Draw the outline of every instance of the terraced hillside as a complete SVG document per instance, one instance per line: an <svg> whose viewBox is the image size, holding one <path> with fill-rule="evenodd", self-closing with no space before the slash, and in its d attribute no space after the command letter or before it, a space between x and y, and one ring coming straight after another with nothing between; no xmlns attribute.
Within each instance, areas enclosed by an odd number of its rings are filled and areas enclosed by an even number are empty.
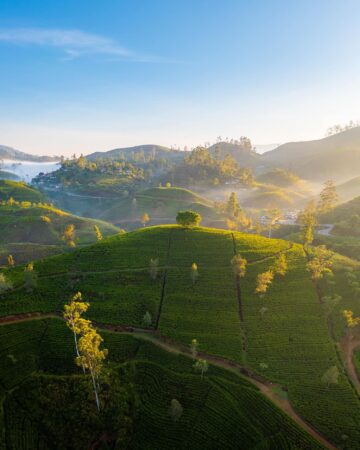
<svg viewBox="0 0 360 450"><path fill-rule="evenodd" d="M233 370L227 370L212 364L204 380L194 373L191 358L178 354L164 351L148 340L126 334L102 331L110 360L115 364L132 363L134 376L133 381L138 396L139 402L131 436L126 448L133 449L177 449L190 448L195 449L214 448L214 443L224 449L234 449L234 441L239 449L263 448L270 449L320 449L324 447L304 431L260 392L258 388ZM0 420L1 441L8 449L36 449L59 448L57 444L58 435L49 436L49 413L45 415L41 408L41 390L48 383L68 383L76 372L73 362L73 343L71 334L62 321L53 318L0 326L0 354L4 363L0 367L1 397L4 413ZM169 404L174 397L179 400L183 408L183 413L179 421L173 422L169 414ZM85 440L83 449L90 448Z"/></svg>
<svg viewBox="0 0 360 450"><path fill-rule="evenodd" d="M336 341L342 336L333 334L322 300L306 269L306 257L301 246L278 240L271 240L258 236L201 228L187 230L172 225L148 228L107 239L95 245L36 262L35 269L38 273L38 285L32 292L25 291L22 267L4 271L14 287L1 296L0 316L33 312L53 314L61 310L64 303L74 292L81 291L91 305L88 316L102 326L122 330L126 327L141 327L144 314L150 312L152 319L152 329L145 336L165 336L172 345L187 346L194 337L200 342L200 350L210 360L216 356L231 367L240 367L282 387L281 396L287 397L299 416L340 448L356 449L360 440L360 406L359 399L337 352ZM257 275L272 267L279 253L285 253L290 268L284 277L277 276L265 297L261 298L254 293ZM240 254L248 260L246 277L236 281L232 271L231 260L235 254ZM234 406L241 396L242 387L221 382L216 384ZM327 387L322 380L324 372L336 365L340 373L338 383ZM294 445L264 442L263 448L317 448L312 446ZM159 273L154 281L149 275L149 260L159 259ZM198 278L194 285L191 279L191 265L195 262L198 267ZM215 403L209 407L213 412L220 400L209 395L206 399ZM195 423L212 423L212 413ZM159 360L149 351L147 358L159 365ZM224 428L224 449L228 446L226 439L231 433ZM255 419L244 414L253 426ZM201 401L201 395L194 394L195 401ZM244 448L256 448L251 444L244 444ZM178 366L171 366L178 376ZM198 392L193 386L188 392ZM161 363L167 358L159 355ZM154 443L148 448L156 448Z"/></svg>
<svg viewBox="0 0 360 450"><path fill-rule="evenodd" d="M37 203L24 202L20 203L0 203L0 265L6 264L6 257L10 254L14 257L16 262L21 263L63 252L67 249L66 244L62 238L65 228L71 224L75 226L75 245L82 245L89 244L96 241L94 226L97 225L104 237L118 233L118 228L106 222L83 218L72 215L42 203Z"/></svg>

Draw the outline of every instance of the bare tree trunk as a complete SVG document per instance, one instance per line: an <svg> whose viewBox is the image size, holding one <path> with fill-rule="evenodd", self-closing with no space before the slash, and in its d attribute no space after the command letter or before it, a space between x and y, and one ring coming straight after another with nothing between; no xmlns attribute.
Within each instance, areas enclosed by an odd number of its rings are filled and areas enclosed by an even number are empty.
<svg viewBox="0 0 360 450"><path fill-rule="evenodd" d="M74 324L72 324L73 330L74 338L76 353L77 357L80 357L80 354L78 348L77 337L76 333L74 329ZM85 369L83 363L82 366L83 372L85 375Z"/></svg>
<svg viewBox="0 0 360 450"><path fill-rule="evenodd" d="M95 379L92 373L91 373L93 384L95 396L97 408L98 411L100 411L100 404L98 394L96 383Z"/></svg>

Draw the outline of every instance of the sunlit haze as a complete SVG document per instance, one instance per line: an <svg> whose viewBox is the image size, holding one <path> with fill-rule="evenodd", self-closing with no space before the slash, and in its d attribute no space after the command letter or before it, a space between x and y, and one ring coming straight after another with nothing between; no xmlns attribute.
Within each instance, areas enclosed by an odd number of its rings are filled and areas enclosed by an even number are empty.
<svg viewBox="0 0 360 450"><path fill-rule="evenodd" d="M233 138L246 135L257 145L322 138L330 125L359 119L359 39L353 38L360 19L360 4L357 0L291 2L283 0L252 2L230 0L164 1L109 1L101 3L94 1L19 1L3 0L0 6L0 86L1 98L0 121L0 144L39 154L72 154L149 143L168 146L191 147L216 140L217 136Z"/></svg>

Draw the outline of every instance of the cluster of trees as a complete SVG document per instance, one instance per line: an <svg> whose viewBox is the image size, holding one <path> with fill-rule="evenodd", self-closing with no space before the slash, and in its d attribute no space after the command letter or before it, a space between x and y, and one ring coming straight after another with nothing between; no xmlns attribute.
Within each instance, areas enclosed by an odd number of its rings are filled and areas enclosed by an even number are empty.
<svg viewBox="0 0 360 450"><path fill-rule="evenodd" d="M138 167L130 162L107 159L102 159L95 162L89 161L82 155L80 157L67 160L63 158L60 169L49 174L42 173L33 179L34 184L49 186L63 186L76 188L81 187L89 189L94 186L104 189L111 189L120 184L123 189L124 187L143 183L145 179L145 173L143 168ZM100 184L105 179L111 180L111 182Z"/></svg>
<svg viewBox="0 0 360 450"><path fill-rule="evenodd" d="M49 209L55 211L57 211L51 203L49 204L40 202L20 201L14 200L14 197L10 197L6 200L4 200L0 201L0 206L9 206L13 207L15 206L21 208L26 208L35 207Z"/></svg>
<svg viewBox="0 0 360 450"><path fill-rule="evenodd" d="M228 183L237 183L241 185L253 185L254 179L250 168L241 168L232 156L226 155L221 159L220 155L215 154L213 157L206 147L198 147L185 156L183 161L177 164L165 175L161 177L162 181L171 180L172 183L181 186L219 186Z"/></svg>
<svg viewBox="0 0 360 450"><path fill-rule="evenodd" d="M327 129L327 136L330 136L347 130L360 126L360 123L357 121L355 122L351 120L347 124L343 125L337 124Z"/></svg>

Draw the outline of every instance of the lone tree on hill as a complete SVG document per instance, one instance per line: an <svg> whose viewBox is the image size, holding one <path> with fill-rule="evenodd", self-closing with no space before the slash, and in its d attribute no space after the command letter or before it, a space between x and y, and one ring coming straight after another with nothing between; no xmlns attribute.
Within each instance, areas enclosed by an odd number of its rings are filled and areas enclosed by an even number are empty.
<svg viewBox="0 0 360 450"><path fill-rule="evenodd" d="M64 231L62 238L66 243L69 247L74 247L76 246L75 241L75 226L72 224L68 224L70 225L67 225Z"/></svg>
<svg viewBox="0 0 360 450"><path fill-rule="evenodd" d="M203 359L198 359L193 366L195 370L196 371L201 373L201 377L203 380L204 373L207 372L208 368L208 364L207 360Z"/></svg>
<svg viewBox="0 0 360 450"><path fill-rule="evenodd" d="M173 422L177 422L181 417L183 413L183 408L179 401L176 399L172 399L170 405L170 409L169 413L173 421Z"/></svg>
<svg viewBox="0 0 360 450"><path fill-rule="evenodd" d="M288 267L288 266L285 253L281 253L277 258L275 262L273 270L275 274L279 274L279 275L283 276L286 274Z"/></svg>
<svg viewBox="0 0 360 450"><path fill-rule="evenodd" d="M103 237L99 227L96 225L94 225L94 230L96 238L99 242L100 241L104 238Z"/></svg>
<svg viewBox="0 0 360 450"><path fill-rule="evenodd" d="M332 259L334 254L324 246L319 246L315 248L310 260L307 264L307 269L311 274L311 278L316 281L322 278L324 273L330 273L333 262Z"/></svg>
<svg viewBox="0 0 360 450"><path fill-rule="evenodd" d="M148 311L144 314L142 322L143 324L146 328L150 327L152 323L152 319L151 315Z"/></svg>
<svg viewBox="0 0 360 450"><path fill-rule="evenodd" d="M324 187L320 194L320 198L318 206L318 209L320 213L325 213L331 210L335 207L338 200L338 197L335 184L332 180L329 180L324 183Z"/></svg>
<svg viewBox="0 0 360 450"><path fill-rule="evenodd" d="M199 276L198 269L198 267L196 263L194 262L191 267L191 271L190 274L193 285L195 285L196 282Z"/></svg>
<svg viewBox="0 0 360 450"><path fill-rule="evenodd" d="M304 210L299 214L298 221L302 227L303 243L305 247L311 245L314 239L314 230L318 223L317 220L317 216L316 205L314 201L310 201L306 206Z"/></svg>
<svg viewBox="0 0 360 450"><path fill-rule="evenodd" d="M150 216L146 213L145 212L142 216L141 221L142 224L145 228L146 224L150 221Z"/></svg>
<svg viewBox="0 0 360 450"><path fill-rule="evenodd" d="M360 317L354 318L353 313L353 311L349 310L344 310L343 313L344 318L346 319L346 323L348 328L353 328L360 324Z"/></svg>
<svg viewBox="0 0 360 450"><path fill-rule="evenodd" d="M255 293L262 295L266 293L272 282L274 277L274 274L272 270L269 270L259 274L257 277L257 285L255 291Z"/></svg>
<svg viewBox="0 0 360 450"><path fill-rule="evenodd" d="M231 192L231 193L227 202L226 209L226 211L230 216L235 217L237 216L240 211L240 206L238 202L237 197L235 192Z"/></svg>
<svg viewBox="0 0 360 450"><path fill-rule="evenodd" d="M103 339L93 327L91 321L80 317L89 308L89 303L83 302L81 293L79 292L72 297L69 303L64 305L64 318L68 326L74 334L75 347L76 353L75 363L82 367L84 374L87 369L91 376L97 408L100 412L100 406L99 391L100 387L99 380L103 364L108 352L106 349L100 349ZM77 339L78 334L81 337Z"/></svg>
<svg viewBox="0 0 360 450"><path fill-rule="evenodd" d="M65 320L67 325L73 333L76 353L77 357L81 356L79 353L77 335L80 334L82 328L81 319L81 315L89 309L89 303L83 301L81 292L77 292L70 300L69 303L64 305L64 311L63 316Z"/></svg>
<svg viewBox="0 0 360 450"><path fill-rule="evenodd" d="M37 273L34 269L33 263L30 263L25 267L24 272L24 279L25 287L28 292L30 292L37 286L37 282L38 278Z"/></svg>
<svg viewBox="0 0 360 450"><path fill-rule="evenodd" d="M176 220L178 224L186 228L189 228L194 227L199 225L201 221L201 215L196 212L189 210L187 211L180 211L177 213Z"/></svg>
<svg viewBox="0 0 360 450"><path fill-rule="evenodd" d="M191 343L190 348L191 353L194 359L197 357L198 353L198 351L199 343L197 339L192 339Z"/></svg>
<svg viewBox="0 0 360 450"><path fill-rule="evenodd" d="M0 295L4 293L8 290L12 288L12 284L8 281L3 273L0 273Z"/></svg>
<svg viewBox="0 0 360 450"><path fill-rule="evenodd" d="M99 388L99 379L104 361L108 353L107 349L100 349L103 339L92 326L89 326L79 339L79 351L80 355L76 359L76 364L88 370L91 376L98 411L100 411Z"/></svg>
<svg viewBox="0 0 360 450"><path fill-rule="evenodd" d="M246 272L247 261L246 259L241 257L241 255L237 254L231 259L231 263L235 276L242 278L245 276Z"/></svg>
<svg viewBox="0 0 360 450"><path fill-rule="evenodd" d="M10 253L7 258L7 262L9 267L13 267L15 265L15 261L12 255Z"/></svg>
<svg viewBox="0 0 360 450"><path fill-rule="evenodd" d="M327 387L330 387L331 384L338 384L338 379L340 375L340 373L338 367L335 365L334 365L327 370L322 377L321 380Z"/></svg>

